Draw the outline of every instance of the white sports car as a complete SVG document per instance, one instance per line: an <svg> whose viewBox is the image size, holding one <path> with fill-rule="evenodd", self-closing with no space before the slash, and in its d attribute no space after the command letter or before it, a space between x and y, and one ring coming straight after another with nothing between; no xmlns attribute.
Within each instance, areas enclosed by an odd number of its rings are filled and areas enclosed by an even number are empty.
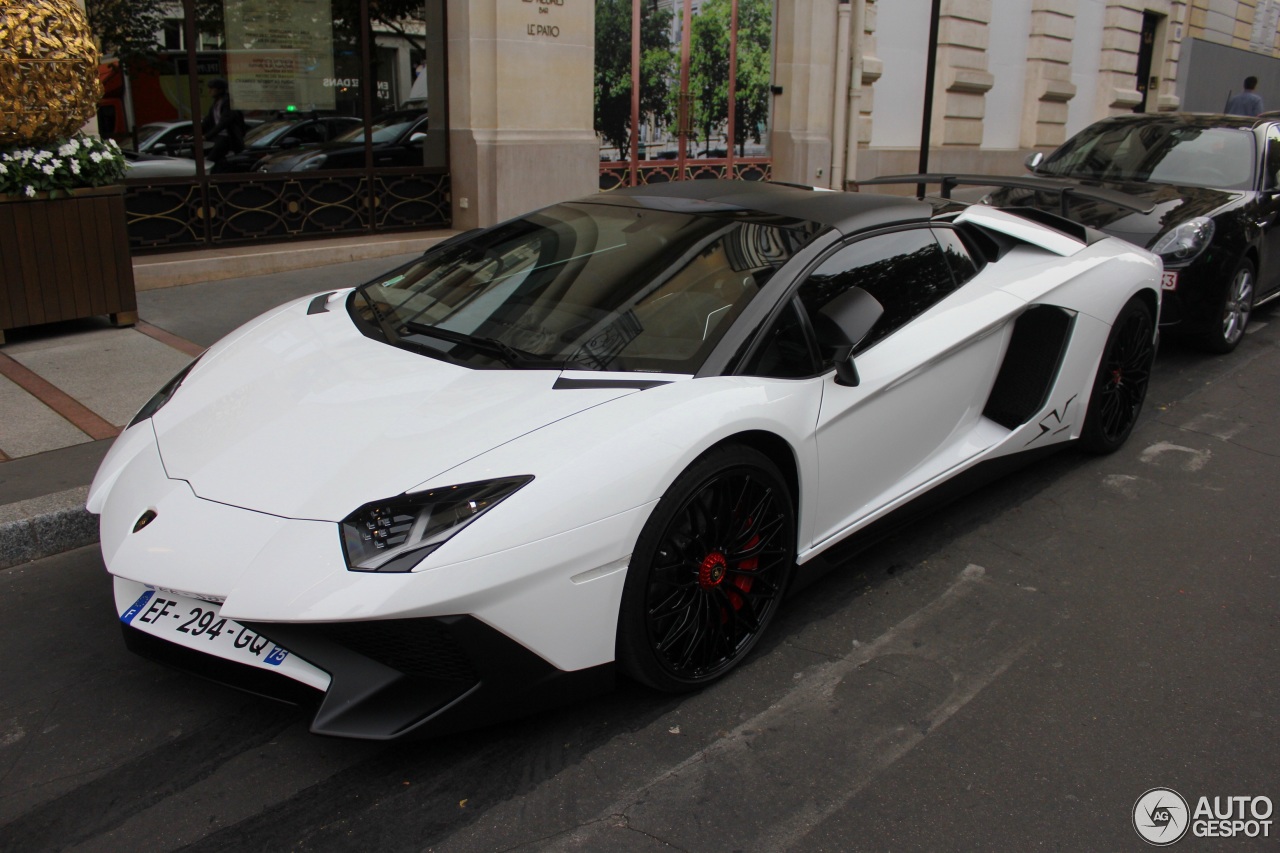
<svg viewBox="0 0 1280 853"><path fill-rule="evenodd" d="M263 693L318 701L313 732L374 739L468 727L611 685L615 668L660 690L683 691L721 678L753 649L789 588L799 587L922 496L1072 441L1107 453L1123 444L1139 415L1156 347L1161 263L1149 253L1050 215L768 184L698 181L624 190L561 204L443 243L408 265L359 287L304 298L257 318L214 346L150 400L118 439L96 476L87 505L101 516L101 546L129 647Z"/></svg>

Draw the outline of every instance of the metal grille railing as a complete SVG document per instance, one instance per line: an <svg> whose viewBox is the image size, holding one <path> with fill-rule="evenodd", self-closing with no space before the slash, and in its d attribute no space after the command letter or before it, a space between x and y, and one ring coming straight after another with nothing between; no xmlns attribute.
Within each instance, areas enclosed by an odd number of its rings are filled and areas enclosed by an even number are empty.
<svg viewBox="0 0 1280 853"><path fill-rule="evenodd" d="M727 178L759 181L770 180L772 176L772 162L770 158L744 157L730 161L724 158L704 159L692 159L686 161L682 177L677 160L662 160L640 161L636 164L637 185L655 184L681 180L723 179ZM630 185L631 164L625 161L615 162L601 162L599 188L602 192Z"/></svg>
<svg viewBox="0 0 1280 853"><path fill-rule="evenodd" d="M349 234L449 226L451 222L449 174L402 168L368 171L303 174L217 176L207 180L207 186L189 179L161 179L126 184L125 203L131 250L140 251L276 240L292 237Z"/></svg>

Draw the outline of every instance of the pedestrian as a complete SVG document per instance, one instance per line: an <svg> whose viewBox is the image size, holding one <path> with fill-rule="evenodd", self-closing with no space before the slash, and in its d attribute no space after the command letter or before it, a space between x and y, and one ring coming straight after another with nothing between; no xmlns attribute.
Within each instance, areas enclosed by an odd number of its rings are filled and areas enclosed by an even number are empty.
<svg viewBox="0 0 1280 853"><path fill-rule="evenodd" d="M238 153L244 149L243 141L245 126L243 114L232 108L227 83L224 79L215 78L206 83L213 100L202 122L202 127L206 143L213 142L206 158L215 163L221 162L228 152Z"/></svg>
<svg viewBox="0 0 1280 853"><path fill-rule="evenodd" d="M1264 111L1263 99L1254 91L1259 80L1254 76L1249 76L1244 81L1244 91L1229 98L1224 111L1229 114L1248 116L1256 116Z"/></svg>

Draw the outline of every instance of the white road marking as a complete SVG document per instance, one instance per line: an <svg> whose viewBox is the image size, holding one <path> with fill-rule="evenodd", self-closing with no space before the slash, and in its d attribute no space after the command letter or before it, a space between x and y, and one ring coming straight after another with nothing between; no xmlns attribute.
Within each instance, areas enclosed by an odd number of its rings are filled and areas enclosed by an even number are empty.
<svg viewBox="0 0 1280 853"><path fill-rule="evenodd" d="M1106 488L1119 493L1128 499L1137 499L1139 496L1136 488L1139 478L1132 475L1113 474L1105 476L1101 484Z"/></svg>
<svg viewBox="0 0 1280 853"><path fill-rule="evenodd" d="M26 733L16 719L6 721L0 734L0 747L7 747L17 743L25 738Z"/></svg>
<svg viewBox="0 0 1280 853"><path fill-rule="evenodd" d="M1187 454L1181 461L1182 467L1188 471L1198 471L1205 467L1212 455L1209 449L1199 450L1166 442L1160 442L1144 449L1139 458L1143 463L1152 464L1165 453L1173 452Z"/></svg>

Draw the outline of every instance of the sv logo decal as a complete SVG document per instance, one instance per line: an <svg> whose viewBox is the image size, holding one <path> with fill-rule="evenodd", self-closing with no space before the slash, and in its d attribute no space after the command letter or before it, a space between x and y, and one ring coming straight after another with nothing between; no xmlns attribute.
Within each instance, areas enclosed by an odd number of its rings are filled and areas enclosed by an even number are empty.
<svg viewBox="0 0 1280 853"><path fill-rule="evenodd" d="M1038 425L1041 431L1023 446L1027 446L1041 439L1048 434L1056 435L1071 428L1072 424L1067 419L1071 412L1072 405L1078 395L1073 395L1060 407L1050 412L1041 419Z"/></svg>

